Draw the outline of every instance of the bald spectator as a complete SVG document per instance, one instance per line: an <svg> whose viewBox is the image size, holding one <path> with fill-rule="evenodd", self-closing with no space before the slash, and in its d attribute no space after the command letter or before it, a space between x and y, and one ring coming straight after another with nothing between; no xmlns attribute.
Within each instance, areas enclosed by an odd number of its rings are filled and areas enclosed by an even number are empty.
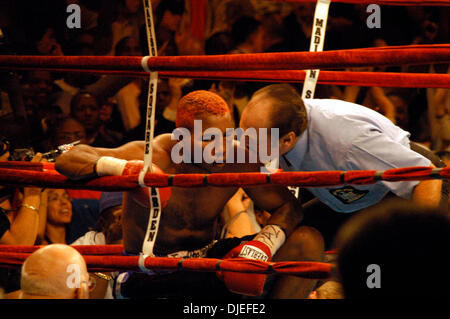
<svg viewBox="0 0 450 319"><path fill-rule="evenodd" d="M70 246L61 244L52 244L39 249L30 255L25 261L22 267L21 282L21 299L89 299L89 288L88 284L89 278L85 261L79 252Z"/></svg>

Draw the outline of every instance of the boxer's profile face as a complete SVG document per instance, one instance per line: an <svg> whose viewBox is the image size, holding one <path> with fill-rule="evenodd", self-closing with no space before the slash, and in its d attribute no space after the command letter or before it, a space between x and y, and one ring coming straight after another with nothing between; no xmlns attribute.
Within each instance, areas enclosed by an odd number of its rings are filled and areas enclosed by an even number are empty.
<svg viewBox="0 0 450 319"><path fill-rule="evenodd" d="M214 148L212 152L214 156L219 157L225 162L226 146L226 135L227 129L234 128L234 124L229 113L222 115L206 115L202 116L201 120L202 130L201 134L192 134L191 137L193 145L201 144L201 149L203 150L208 147L213 147L214 146L209 144L217 145L220 142L216 139L221 137L222 141L223 153L217 153L218 148ZM220 137L217 133L220 132ZM211 134L212 131L215 134Z"/></svg>

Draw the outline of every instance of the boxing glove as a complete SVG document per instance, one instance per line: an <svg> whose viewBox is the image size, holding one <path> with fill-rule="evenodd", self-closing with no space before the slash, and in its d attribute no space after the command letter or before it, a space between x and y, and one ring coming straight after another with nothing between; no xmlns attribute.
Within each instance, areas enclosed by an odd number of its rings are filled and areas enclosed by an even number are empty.
<svg viewBox="0 0 450 319"><path fill-rule="evenodd" d="M144 162L141 160L131 160L129 161L112 157L107 156L103 156L98 159L94 168L95 172L98 176L115 176L138 175L142 170L144 166ZM161 205L163 208L166 206L169 199L171 195L171 187L164 187L162 188L158 188L160 197ZM144 203L149 203L149 188L144 186L140 191L134 192L135 197L139 202ZM159 167L152 163L152 173L161 174L165 174Z"/></svg>
<svg viewBox="0 0 450 319"><path fill-rule="evenodd" d="M244 258L269 262L278 249L283 245L286 237L284 230L279 225L267 225L256 235L254 239L236 247L226 254L223 259L238 258ZM228 289L235 293L252 296L257 296L262 295L267 275L263 274L254 274L231 272L222 272L220 275L224 281Z"/></svg>

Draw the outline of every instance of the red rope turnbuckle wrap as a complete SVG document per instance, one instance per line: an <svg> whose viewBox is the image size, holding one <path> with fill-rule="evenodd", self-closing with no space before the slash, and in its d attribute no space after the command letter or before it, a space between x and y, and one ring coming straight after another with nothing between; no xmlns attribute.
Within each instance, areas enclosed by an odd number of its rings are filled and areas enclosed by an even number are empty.
<svg viewBox="0 0 450 319"><path fill-rule="evenodd" d="M273 274L292 275L306 278L317 279L325 279L329 277L333 267L331 264L318 262L266 262L254 260L242 259L226 259L226 260L210 258L191 258L185 259L181 258L161 257L147 257L144 264L147 269L156 270L178 270L204 272L226 271L235 272L261 274ZM139 271L138 256L119 256L123 248L121 245L102 245L100 246L72 246L82 254L86 262L89 271L93 272L98 271L122 271L124 270ZM20 246L0 245L0 267L16 268L21 266L25 260L30 254L42 246Z"/></svg>
<svg viewBox="0 0 450 319"><path fill-rule="evenodd" d="M389 182L438 179L450 179L450 167L436 168L419 166L399 168L382 171L371 170L341 171L296 172L264 173L223 173L201 174L178 174L174 175L149 173L144 178L145 185L149 187L202 187L206 186L227 187L247 187L271 184L276 185L312 187L329 187L347 184L362 185L373 184L379 181ZM105 176L86 181L73 181L53 170L51 164L39 167L39 163L15 162L0 162L0 184L11 186L35 186L51 188L59 188L82 189L110 191L124 191L140 187L138 180L138 175L118 176Z"/></svg>

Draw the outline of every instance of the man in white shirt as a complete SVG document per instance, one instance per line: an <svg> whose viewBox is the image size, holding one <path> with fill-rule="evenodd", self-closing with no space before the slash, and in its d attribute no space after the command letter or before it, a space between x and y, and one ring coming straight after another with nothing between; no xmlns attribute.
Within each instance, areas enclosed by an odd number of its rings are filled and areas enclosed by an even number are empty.
<svg viewBox="0 0 450 319"><path fill-rule="evenodd" d="M432 162L427 158L412 150L410 146L409 133L396 126L384 116L364 106L333 99L303 99L292 86L285 84L275 84L262 88L255 93L244 110L241 119L240 126L244 129L252 127L258 131L263 128L279 128L279 166L285 171L384 170L395 168L415 166L431 166ZM305 205L305 222L309 222L310 218L318 220L319 224L311 225L321 229L329 246L337 226L348 217L338 213L352 213L377 204L389 194L424 205L437 207L444 202L442 194L442 180L429 180L427 181L387 182L383 181L369 185L344 185L333 187L307 189L316 199ZM308 216L309 211L317 216Z"/></svg>

